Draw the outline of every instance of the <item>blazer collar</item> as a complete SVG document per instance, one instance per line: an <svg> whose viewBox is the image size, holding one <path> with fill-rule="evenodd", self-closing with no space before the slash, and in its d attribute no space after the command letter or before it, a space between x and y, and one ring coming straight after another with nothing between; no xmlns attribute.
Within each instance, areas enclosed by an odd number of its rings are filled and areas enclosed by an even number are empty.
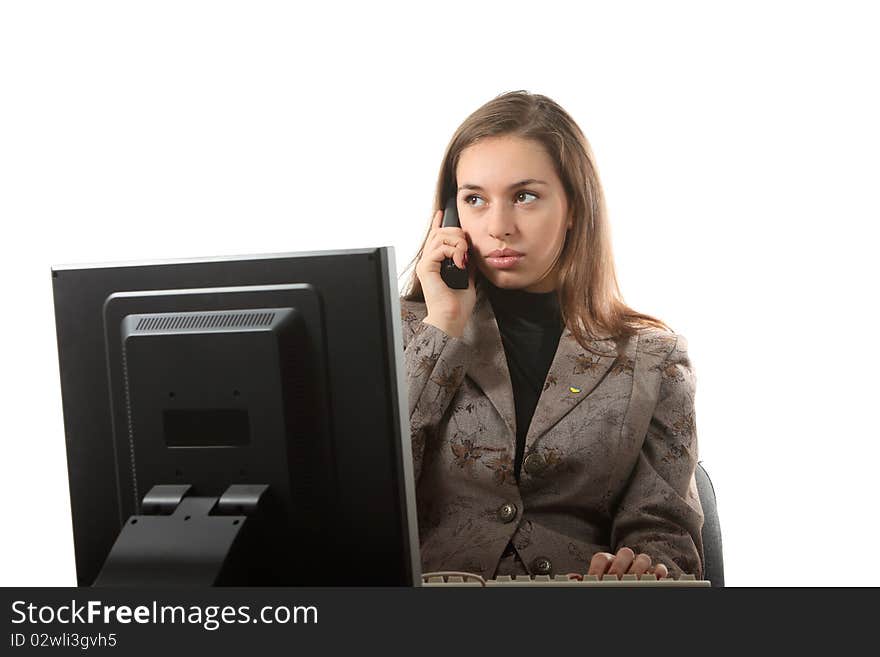
<svg viewBox="0 0 880 657"><path fill-rule="evenodd" d="M590 348L602 355L590 353L581 346L566 325L561 335L556 353L550 367L526 437L526 454L532 443L586 398L605 376L618 356L617 346L612 338L594 339L589 342ZM468 367L468 376L478 384L507 424L515 440L516 436L516 417L511 379L499 327L484 286L478 284L476 304L461 339L474 347L474 362Z"/></svg>

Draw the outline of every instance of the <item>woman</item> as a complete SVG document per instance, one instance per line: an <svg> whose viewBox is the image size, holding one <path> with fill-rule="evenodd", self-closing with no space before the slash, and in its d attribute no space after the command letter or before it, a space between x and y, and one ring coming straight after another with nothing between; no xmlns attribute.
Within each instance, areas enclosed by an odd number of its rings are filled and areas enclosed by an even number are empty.
<svg viewBox="0 0 880 657"><path fill-rule="evenodd" d="M703 578L702 513L694 476L698 456L694 409L695 378L684 337L651 316L636 312L622 302L616 280L603 193L589 143L575 122L560 106L545 96L519 91L500 95L472 113L456 131L447 149L436 186L435 211L408 287L401 300L423 571L458 570L489 576L531 574L653 574L659 578L687 573ZM468 289L449 289L439 274L445 257L469 273ZM446 199L455 195L461 227L439 227Z"/></svg>

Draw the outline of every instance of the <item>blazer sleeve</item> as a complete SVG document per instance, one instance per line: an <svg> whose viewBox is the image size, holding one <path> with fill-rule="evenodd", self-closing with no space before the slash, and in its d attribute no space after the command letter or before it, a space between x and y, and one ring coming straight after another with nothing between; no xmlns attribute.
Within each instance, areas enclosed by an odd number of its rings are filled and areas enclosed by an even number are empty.
<svg viewBox="0 0 880 657"><path fill-rule="evenodd" d="M683 573L693 574L699 579L703 578L704 557L701 533L704 517L699 498L694 474L698 460L698 451L694 404L696 378L687 351L687 342L685 336L677 335L675 343L661 366L659 395L640 454L630 480L612 517L611 546L614 553L622 547L629 547L637 554L644 553L652 557L652 563L663 563L675 579Z"/></svg>
<svg viewBox="0 0 880 657"><path fill-rule="evenodd" d="M404 339L404 358L408 390L411 437L415 482L419 482L427 439L436 429L464 378L468 362L472 361L473 347L461 339L450 335L434 325L425 323L415 314L404 311L403 335Z"/></svg>

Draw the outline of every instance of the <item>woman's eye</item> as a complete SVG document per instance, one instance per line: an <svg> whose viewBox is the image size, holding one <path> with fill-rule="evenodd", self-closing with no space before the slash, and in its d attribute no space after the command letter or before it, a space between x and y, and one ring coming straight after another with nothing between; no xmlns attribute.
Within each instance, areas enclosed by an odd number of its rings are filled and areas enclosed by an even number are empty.
<svg viewBox="0 0 880 657"><path fill-rule="evenodd" d="M524 191L520 191L515 194L515 197L518 201L524 195L533 197L537 200L538 196L532 192ZM470 205L475 206L475 204L470 202L471 199L477 199L482 200L479 196L475 195L470 195L464 198L464 202Z"/></svg>

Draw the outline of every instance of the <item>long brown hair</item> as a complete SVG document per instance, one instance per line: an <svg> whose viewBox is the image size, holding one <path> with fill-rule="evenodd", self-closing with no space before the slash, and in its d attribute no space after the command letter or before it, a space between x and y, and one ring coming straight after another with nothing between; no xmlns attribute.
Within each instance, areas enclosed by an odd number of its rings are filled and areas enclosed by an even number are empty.
<svg viewBox="0 0 880 657"><path fill-rule="evenodd" d="M543 145L553 162L566 194L574 222L567 234L560 258L557 291L563 321L577 341L588 350L587 340L610 337L618 341L636 334L640 328L651 326L673 332L669 326L657 318L635 311L623 302L614 267L610 229L602 187L590 145L580 128L563 108L546 96L519 90L501 94L474 111L457 129L446 149L437 180L433 213L444 208L446 199L456 194L456 170L460 155L465 148L484 137L510 135L535 141ZM402 298L411 301L425 301L421 284L414 269ZM417 263L422 256L431 228L431 221L419 251L404 271ZM475 272L475 284L480 284L481 271Z"/></svg>

